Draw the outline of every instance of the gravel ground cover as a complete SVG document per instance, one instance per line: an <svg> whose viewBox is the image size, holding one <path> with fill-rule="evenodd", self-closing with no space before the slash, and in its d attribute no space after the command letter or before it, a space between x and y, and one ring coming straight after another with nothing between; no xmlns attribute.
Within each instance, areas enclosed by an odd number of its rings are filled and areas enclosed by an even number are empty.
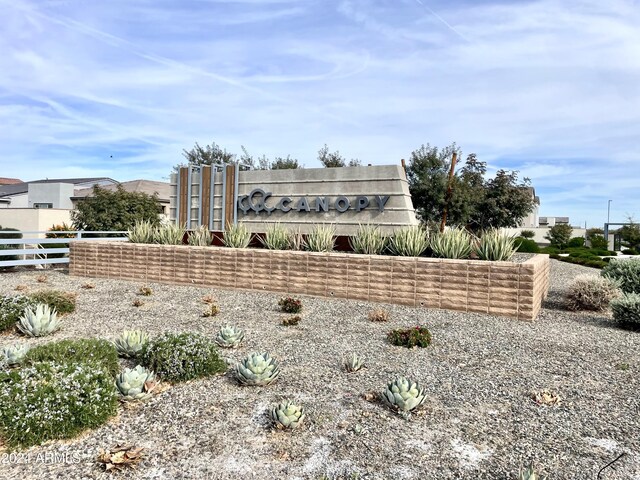
<svg viewBox="0 0 640 480"><path fill-rule="evenodd" d="M621 454L625 455L602 473L601 479L640 479L640 402L639 397L640 333L615 327L607 314L572 313L562 309L562 291L575 275L596 270L552 260L550 295L536 323L483 315L383 305L391 314L389 323L368 322L367 313L381 305L363 302L303 297L303 319L297 327L280 326L279 295L153 284L150 297L137 296L140 283L71 277L64 271L49 271L47 285L36 282L37 271L0 274L0 294L14 293L17 285L27 285L30 292L50 286L78 293L78 307L53 337L26 340L13 333L0 336L0 346L24 340L33 345L63 338L97 337L113 339L124 329L141 328L154 335L164 331L197 331L213 338L221 324L231 323L246 329L245 341L239 349L221 353L236 362L252 351L267 351L279 360L282 374L274 384L264 388L240 387L231 374L175 385L144 402L123 410L106 425L72 440L53 442L11 455L0 453L0 479L102 479L115 476L101 470L95 460L100 450L124 443L145 447L145 459L138 469L115 477L142 479L358 479L516 479L519 466L532 462L551 479L595 478L599 470ZM403 374L424 384L429 395L422 410L406 421L363 393L381 391L388 381ZM269 406L288 397L305 406L308 415L303 428L289 433L272 430L266 413ZM435 340L429 348L409 350L386 343L389 329L419 325L429 326ZM354 351L366 358L367 369L348 374L341 369L341 358ZM549 388L561 397L560 405L542 406L531 400L531 392ZM217 317L202 318L202 296L213 293L222 311ZM95 283L95 289L81 289L85 282ZM136 297L145 303L139 307L131 306Z"/></svg>

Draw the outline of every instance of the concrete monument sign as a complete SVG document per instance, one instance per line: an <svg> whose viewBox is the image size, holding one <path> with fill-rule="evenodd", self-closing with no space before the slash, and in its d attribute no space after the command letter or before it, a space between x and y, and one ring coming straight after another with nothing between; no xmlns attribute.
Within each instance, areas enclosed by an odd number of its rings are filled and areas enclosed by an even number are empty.
<svg viewBox="0 0 640 480"><path fill-rule="evenodd" d="M170 218L191 228L206 224L212 230L223 230L224 225L237 222L245 223L252 232L264 232L269 223L278 222L285 226L308 233L316 223L335 223L337 234L344 235L354 234L359 224L370 223L379 225L386 234L404 226L417 224L404 170L400 165L357 167L275 170L242 170L236 165L213 167L184 167L171 176L172 193L171 197Z"/></svg>

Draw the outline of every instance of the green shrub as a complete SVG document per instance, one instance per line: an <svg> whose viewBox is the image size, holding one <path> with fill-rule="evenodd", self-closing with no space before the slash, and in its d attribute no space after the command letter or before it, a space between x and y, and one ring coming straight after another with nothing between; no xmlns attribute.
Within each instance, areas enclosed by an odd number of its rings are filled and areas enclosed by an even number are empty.
<svg viewBox="0 0 640 480"><path fill-rule="evenodd" d="M55 290L44 290L32 293L28 296L37 303L42 303L48 305L51 309L55 309L60 316L74 312L76 307L76 294L70 292L66 292Z"/></svg>
<svg viewBox="0 0 640 480"><path fill-rule="evenodd" d="M606 249L592 248L590 250L594 255L601 256L607 256L616 255L616 252L613 252Z"/></svg>
<svg viewBox="0 0 640 480"><path fill-rule="evenodd" d="M614 319L620 323L629 324L640 324L640 295L635 293L628 293L617 299L612 300L610 305L612 310Z"/></svg>
<svg viewBox="0 0 640 480"><path fill-rule="evenodd" d="M638 251L634 249L630 248L632 249L625 249L621 251L622 254L627 255L638 255Z"/></svg>
<svg viewBox="0 0 640 480"><path fill-rule="evenodd" d="M585 310L600 311L605 310L613 299L618 298L621 294L618 283L608 278L596 275L584 274L575 277L568 287L566 297L568 310Z"/></svg>
<svg viewBox="0 0 640 480"><path fill-rule="evenodd" d="M349 243L352 249L355 253L362 254L376 255L382 253L386 247L388 239L383 235L378 226L366 224L367 225L360 225L354 236L349 237Z"/></svg>
<svg viewBox="0 0 640 480"><path fill-rule="evenodd" d="M0 297L0 332L7 330L11 328L15 327L16 323L23 315L27 308L35 308L38 302L26 296L20 295L12 296L7 295Z"/></svg>
<svg viewBox="0 0 640 480"><path fill-rule="evenodd" d="M572 237L567 244L567 248L584 247L585 245L585 239L582 237Z"/></svg>
<svg viewBox="0 0 640 480"><path fill-rule="evenodd" d="M291 249L291 232L277 222L267 227L264 237L260 239L261 242L264 247L271 250L286 250Z"/></svg>
<svg viewBox="0 0 640 480"><path fill-rule="evenodd" d="M86 363L99 365L103 369L110 374L115 376L120 370L117 349L111 342L101 339L79 339L73 340L67 339L54 342L45 343L31 348L24 359L25 364L34 364L40 362L53 362L61 364L66 363L75 364Z"/></svg>
<svg viewBox="0 0 640 480"><path fill-rule="evenodd" d="M483 233L477 243L474 247L474 251L479 259L491 261L507 261L511 259L516 250L515 243L515 238L503 233L496 229L492 229Z"/></svg>
<svg viewBox="0 0 640 480"><path fill-rule="evenodd" d="M4 440L9 447L27 447L40 444L48 440L72 437L86 429L100 426L116 413L118 402L113 378L96 365L86 364L43 362L4 373L0 373L0 430Z"/></svg>
<svg viewBox="0 0 640 480"><path fill-rule="evenodd" d="M211 340L197 333L166 333L146 343L140 355L142 365L157 373L162 379L173 382L184 381L220 373L226 370L225 362L219 358L216 346Z"/></svg>
<svg viewBox="0 0 640 480"><path fill-rule="evenodd" d="M45 238L76 238L76 234L64 233L55 233L58 232L72 231L73 227L63 222L62 224L54 225L48 229L50 233L46 233ZM43 244L40 244L40 247L45 249L62 248L66 248L70 245L67 243L47 243ZM61 253L55 253L51 254L47 254L47 258L62 258L67 254Z"/></svg>
<svg viewBox="0 0 640 480"><path fill-rule="evenodd" d="M429 246L429 236L427 231L419 226L411 226L400 229L394 232L393 236L389 240L389 249L392 254L400 256L420 256Z"/></svg>
<svg viewBox="0 0 640 480"><path fill-rule="evenodd" d="M302 309L302 304L301 300L290 297L284 297L279 300L278 304L280 307L282 312L289 313L299 313Z"/></svg>
<svg viewBox="0 0 640 480"><path fill-rule="evenodd" d="M535 236L535 232L531 230L522 230L520 233L520 237L521 237L525 239L533 239Z"/></svg>
<svg viewBox="0 0 640 480"><path fill-rule="evenodd" d="M588 241L589 240L591 247L591 248L600 249L608 249L608 243L604 236L599 234L594 234L590 236L589 237Z"/></svg>
<svg viewBox="0 0 640 480"><path fill-rule="evenodd" d="M526 253L540 253L540 248L535 241L526 238L520 237L515 238L515 244L517 252Z"/></svg>
<svg viewBox="0 0 640 480"><path fill-rule="evenodd" d="M335 226L331 225L315 225L311 232L307 236L304 244L306 250L314 252L332 252L335 246Z"/></svg>
<svg viewBox="0 0 640 480"><path fill-rule="evenodd" d="M622 291L628 293L640 293L640 260L632 259L614 259L608 263L602 272L602 275L611 279L619 281Z"/></svg>
<svg viewBox="0 0 640 480"><path fill-rule="evenodd" d="M555 247L548 246L540 249L540 253L552 255L556 255L562 252L561 251L560 249Z"/></svg>
<svg viewBox="0 0 640 480"><path fill-rule="evenodd" d="M187 244L191 246L207 246L211 245L212 241L212 237L208 227L204 225L200 225L199 227L189 233L187 240Z"/></svg>
<svg viewBox="0 0 640 480"><path fill-rule="evenodd" d="M22 239L22 233L9 233L7 234L0 234L0 239ZM2 244L0 247L0 251L5 250L10 250L22 248L20 244L7 244L9 245ZM0 261L11 261L18 260L18 255L3 255L0 253ZM19 230L14 228L2 228L0 225L0 232L19 232ZM10 269L15 267L0 267L0 270Z"/></svg>
<svg viewBox="0 0 640 480"><path fill-rule="evenodd" d="M251 239L251 234L245 225L239 223L234 225L230 224L227 226L227 230L223 234L222 242L226 247L235 248L247 248Z"/></svg>
<svg viewBox="0 0 640 480"><path fill-rule="evenodd" d="M402 329L397 329L390 331L387 335L389 342L397 346L403 346L408 348L419 347L426 347L430 345L432 340L430 332L426 327L417 326L412 328Z"/></svg>
<svg viewBox="0 0 640 480"><path fill-rule="evenodd" d="M559 224L561 225L556 225L550 228L548 232L544 238L550 241L551 246L561 248L565 248L570 240L573 230L571 226L563 224Z"/></svg>
<svg viewBox="0 0 640 480"><path fill-rule="evenodd" d="M455 227L435 234L430 241L430 246L434 257L453 259L463 259L468 258L472 250L473 238L465 229Z"/></svg>

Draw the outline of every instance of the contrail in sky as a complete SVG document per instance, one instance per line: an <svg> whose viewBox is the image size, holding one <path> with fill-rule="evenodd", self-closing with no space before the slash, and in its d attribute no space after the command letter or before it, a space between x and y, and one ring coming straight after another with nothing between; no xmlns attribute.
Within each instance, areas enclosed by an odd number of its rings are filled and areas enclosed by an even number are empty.
<svg viewBox="0 0 640 480"><path fill-rule="evenodd" d="M432 15L457 35L466 41L472 44L472 41L467 37L455 28L442 17L438 14L421 0L416 0L416 2L422 6Z"/></svg>

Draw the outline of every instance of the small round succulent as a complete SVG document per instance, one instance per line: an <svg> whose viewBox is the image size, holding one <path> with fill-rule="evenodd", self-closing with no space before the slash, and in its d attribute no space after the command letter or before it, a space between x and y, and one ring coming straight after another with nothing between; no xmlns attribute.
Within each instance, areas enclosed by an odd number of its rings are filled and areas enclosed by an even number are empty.
<svg viewBox="0 0 640 480"><path fill-rule="evenodd" d="M58 319L56 310L51 308L45 304L38 304L35 309L30 308L26 308L23 315L17 323L17 328L24 334L31 337L38 337L47 335L57 331L60 327L60 320Z"/></svg>
<svg viewBox="0 0 640 480"><path fill-rule="evenodd" d="M120 356L130 358L134 358L138 356L144 346L148 341L148 335L144 332L140 330L124 330L120 336L114 342L116 348Z"/></svg>
<svg viewBox="0 0 640 480"><path fill-rule="evenodd" d="M344 360L343 365L346 371L350 373L355 372L359 370L364 367L364 358L361 357L354 353L351 356Z"/></svg>
<svg viewBox="0 0 640 480"><path fill-rule="evenodd" d="M226 348L237 348L240 344L244 338L244 331L238 327L226 325L221 327L215 339L216 343L221 347Z"/></svg>
<svg viewBox="0 0 640 480"><path fill-rule="evenodd" d="M407 415L413 410L420 406L426 399L423 388L416 382L401 377L388 384L387 388L381 394L382 400L392 409L403 415Z"/></svg>
<svg viewBox="0 0 640 480"><path fill-rule="evenodd" d="M153 372L139 365L132 369L127 368L116 377L116 386L121 395L123 400L129 401L145 399L150 395L157 385L154 372Z"/></svg>
<svg viewBox="0 0 640 480"><path fill-rule="evenodd" d="M0 364L3 364L7 366L15 366L20 364L23 360L30 348L28 345L22 344L15 344L3 348L0 354Z"/></svg>
<svg viewBox="0 0 640 480"><path fill-rule="evenodd" d="M280 372L276 360L267 353L251 353L248 357L236 365L236 376L239 382L243 385L261 386L268 385L276 380Z"/></svg>
<svg viewBox="0 0 640 480"><path fill-rule="evenodd" d="M297 405L288 400L274 405L270 411L270 416L276 428L281 429L293 429L302 425L305 415L304 408Z"/></svg>

